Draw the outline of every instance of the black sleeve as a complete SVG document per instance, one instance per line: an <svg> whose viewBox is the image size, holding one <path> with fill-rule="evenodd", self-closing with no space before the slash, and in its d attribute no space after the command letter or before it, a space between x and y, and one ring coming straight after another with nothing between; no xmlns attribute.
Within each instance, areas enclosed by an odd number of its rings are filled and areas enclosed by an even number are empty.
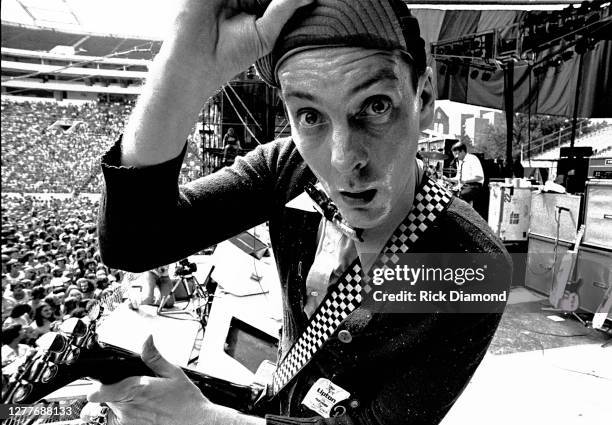
<svg viewBox="0 0 612 425"><path fill-rule="evenodd" d="M143 167L127 167L121 165L121 138L102 158L102 168L105 184L99 212L99 241L102 260L108 266L126 271L139 272L174 262L267 220L274 206L274 178L269 166L274 154L275 142L260 146L242 158L237 158L234 165L180 187L177 182L185 150L179 156L164 163Z"/></svg>

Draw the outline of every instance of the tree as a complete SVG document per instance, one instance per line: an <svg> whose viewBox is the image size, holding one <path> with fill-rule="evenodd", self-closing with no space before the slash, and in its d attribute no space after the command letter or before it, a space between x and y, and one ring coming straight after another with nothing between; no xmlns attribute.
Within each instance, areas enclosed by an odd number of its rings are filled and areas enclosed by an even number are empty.
<svg viewBox="0 0 612 425"><path fill-rule="evenodd" d="M513 137L512 154L513 158L520 157L520 151L523 144L527 147L530 139L532 148L537 146L541 143L538 139L556 132L563 128L568 128L571 124L570 120L564 117L549 116L541 115L532 115L530 120L527 114L517 113L514 118L513 129ZM485 133L485 138L475 147L475 151L484 153L485 157L494 158L501 158L505 159L506 151L506 124L504 119L498 126L489 125ZM587 119L584 124L589 124Z"/></svg>

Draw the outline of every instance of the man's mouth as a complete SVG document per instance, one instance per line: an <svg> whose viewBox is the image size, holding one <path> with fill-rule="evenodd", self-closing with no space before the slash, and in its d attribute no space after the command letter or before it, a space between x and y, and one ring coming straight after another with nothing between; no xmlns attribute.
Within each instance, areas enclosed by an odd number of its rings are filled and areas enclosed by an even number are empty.
<svg viewBox="0 0 612 425"><path fill-rule="evenodd" d="M376 195L378 189L370 189L362 191L355 192L343 191L339 191L343 201L347 204L353 206L359 206L365 205L372 201Z"/></svg>

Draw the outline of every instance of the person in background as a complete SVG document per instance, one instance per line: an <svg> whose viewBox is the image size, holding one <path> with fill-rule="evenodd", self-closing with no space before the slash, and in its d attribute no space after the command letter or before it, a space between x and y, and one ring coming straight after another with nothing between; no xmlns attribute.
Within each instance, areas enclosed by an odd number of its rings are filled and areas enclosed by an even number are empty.
<svg viewBox="0 0 612 425"><path fill-rule="evenodd" d="M235 137L234 133L234 129L230 127L227 132L223 139L223 157L222 162L224 166L228 166L232 165L241 148L239 140Z"/></svg>
<svg viewBox="0 0 612 425"><path fill-rule="evenodd" d="M467 202L473 202L481 195L483 187L484 177L484 172L479 159L474 155L467 152L467 145L463 142L457 142L452 147L452 152L457 163L457 172L455 177L444 177L444 179L456 184L460 187L459 197Z"/></svg>
<svg viewBox="0 0 612 425"><path fill-rule="evenodd" d="M25 277L25 273L22 270L22 265L20 261L14 258L13 258L7 262L7 272L8 270L7 278L9 283L14 283L18 282Z"/></svg>
<svg viewBox="0 0 612 425"><path fill-rule="evenodd" d="M13 324L21 324L25 329L31 322L34 311L30 305L24 303L15 305L10 313L9 317L3 322L2 327L7 327Z"/></svg>
<svg viewBox="0 0 612 425"><path fill-rule="evenodd" d="M174 295L169 295L174 282L169 276L168 266L162 266L142 273L136 276L132 284L133 287L141 287L141 297L140 304L145 305L159 305L162 300L167 297L164 307L169 308L173 307L175 300Z"/></svg>
<svg viewBox="0 0 612 425"><path fill-rule="evenodd" d="M20 281L21 282L14 283L10 285L10 291L6 293L7 298L11 299L17 303L28 303L30 299L29 290L26 290L24 284Z"/></svg>
<svg viewBox="0 0 612 425"><path fill-rule="evenodd" d="M20 343L26 338L26 334L22 325L16 323L2 329L1 335L2 345L1 353L2 365L2 374L9 374L7 367L27 354L30 349L28 345Z"/></svg>
<svg viewBox="0 0 612 425"><path fill-rule="evenodd" d="M56 321L52 307L45 303L38 306L34 313L34 321L30 325L34 333L34 337L37 338L46 333L51 331Z"/></svg>
<svg viewBox="0 0 612 425"><path fill-rule="evenodd" d="M38 285L34 287L33 286L31 293L31 299L29 303L29 304L32 308L34 311L42 302L43 304L43 300L47 295L47 291L44 286Z"/></svg>

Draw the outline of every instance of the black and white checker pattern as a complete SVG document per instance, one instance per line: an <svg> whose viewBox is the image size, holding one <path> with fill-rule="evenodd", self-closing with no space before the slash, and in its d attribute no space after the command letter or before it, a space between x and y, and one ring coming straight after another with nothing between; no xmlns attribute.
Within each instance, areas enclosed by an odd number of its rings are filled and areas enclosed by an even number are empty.
<svg viewBox="0 0 612 425"><path fill-rule="evenodd" d="M312 316L306 330L295 343L281 362L273 375L272 388L273 395L279 393L305 365L310 361L313 356L337 329L344 319L362 303L362 294L370 293L371 287L368 283L370 276L364 277L360 262L357 258L347 269L339 279L336 287L328 293ZM426 180L416 195L413 207L407 216L394 232L382 251L381 255L373 268L391 267L399 261L398 255L409 251L411 247L425 232L450 202L452 195L440 184L431 180Z"/></svg>

